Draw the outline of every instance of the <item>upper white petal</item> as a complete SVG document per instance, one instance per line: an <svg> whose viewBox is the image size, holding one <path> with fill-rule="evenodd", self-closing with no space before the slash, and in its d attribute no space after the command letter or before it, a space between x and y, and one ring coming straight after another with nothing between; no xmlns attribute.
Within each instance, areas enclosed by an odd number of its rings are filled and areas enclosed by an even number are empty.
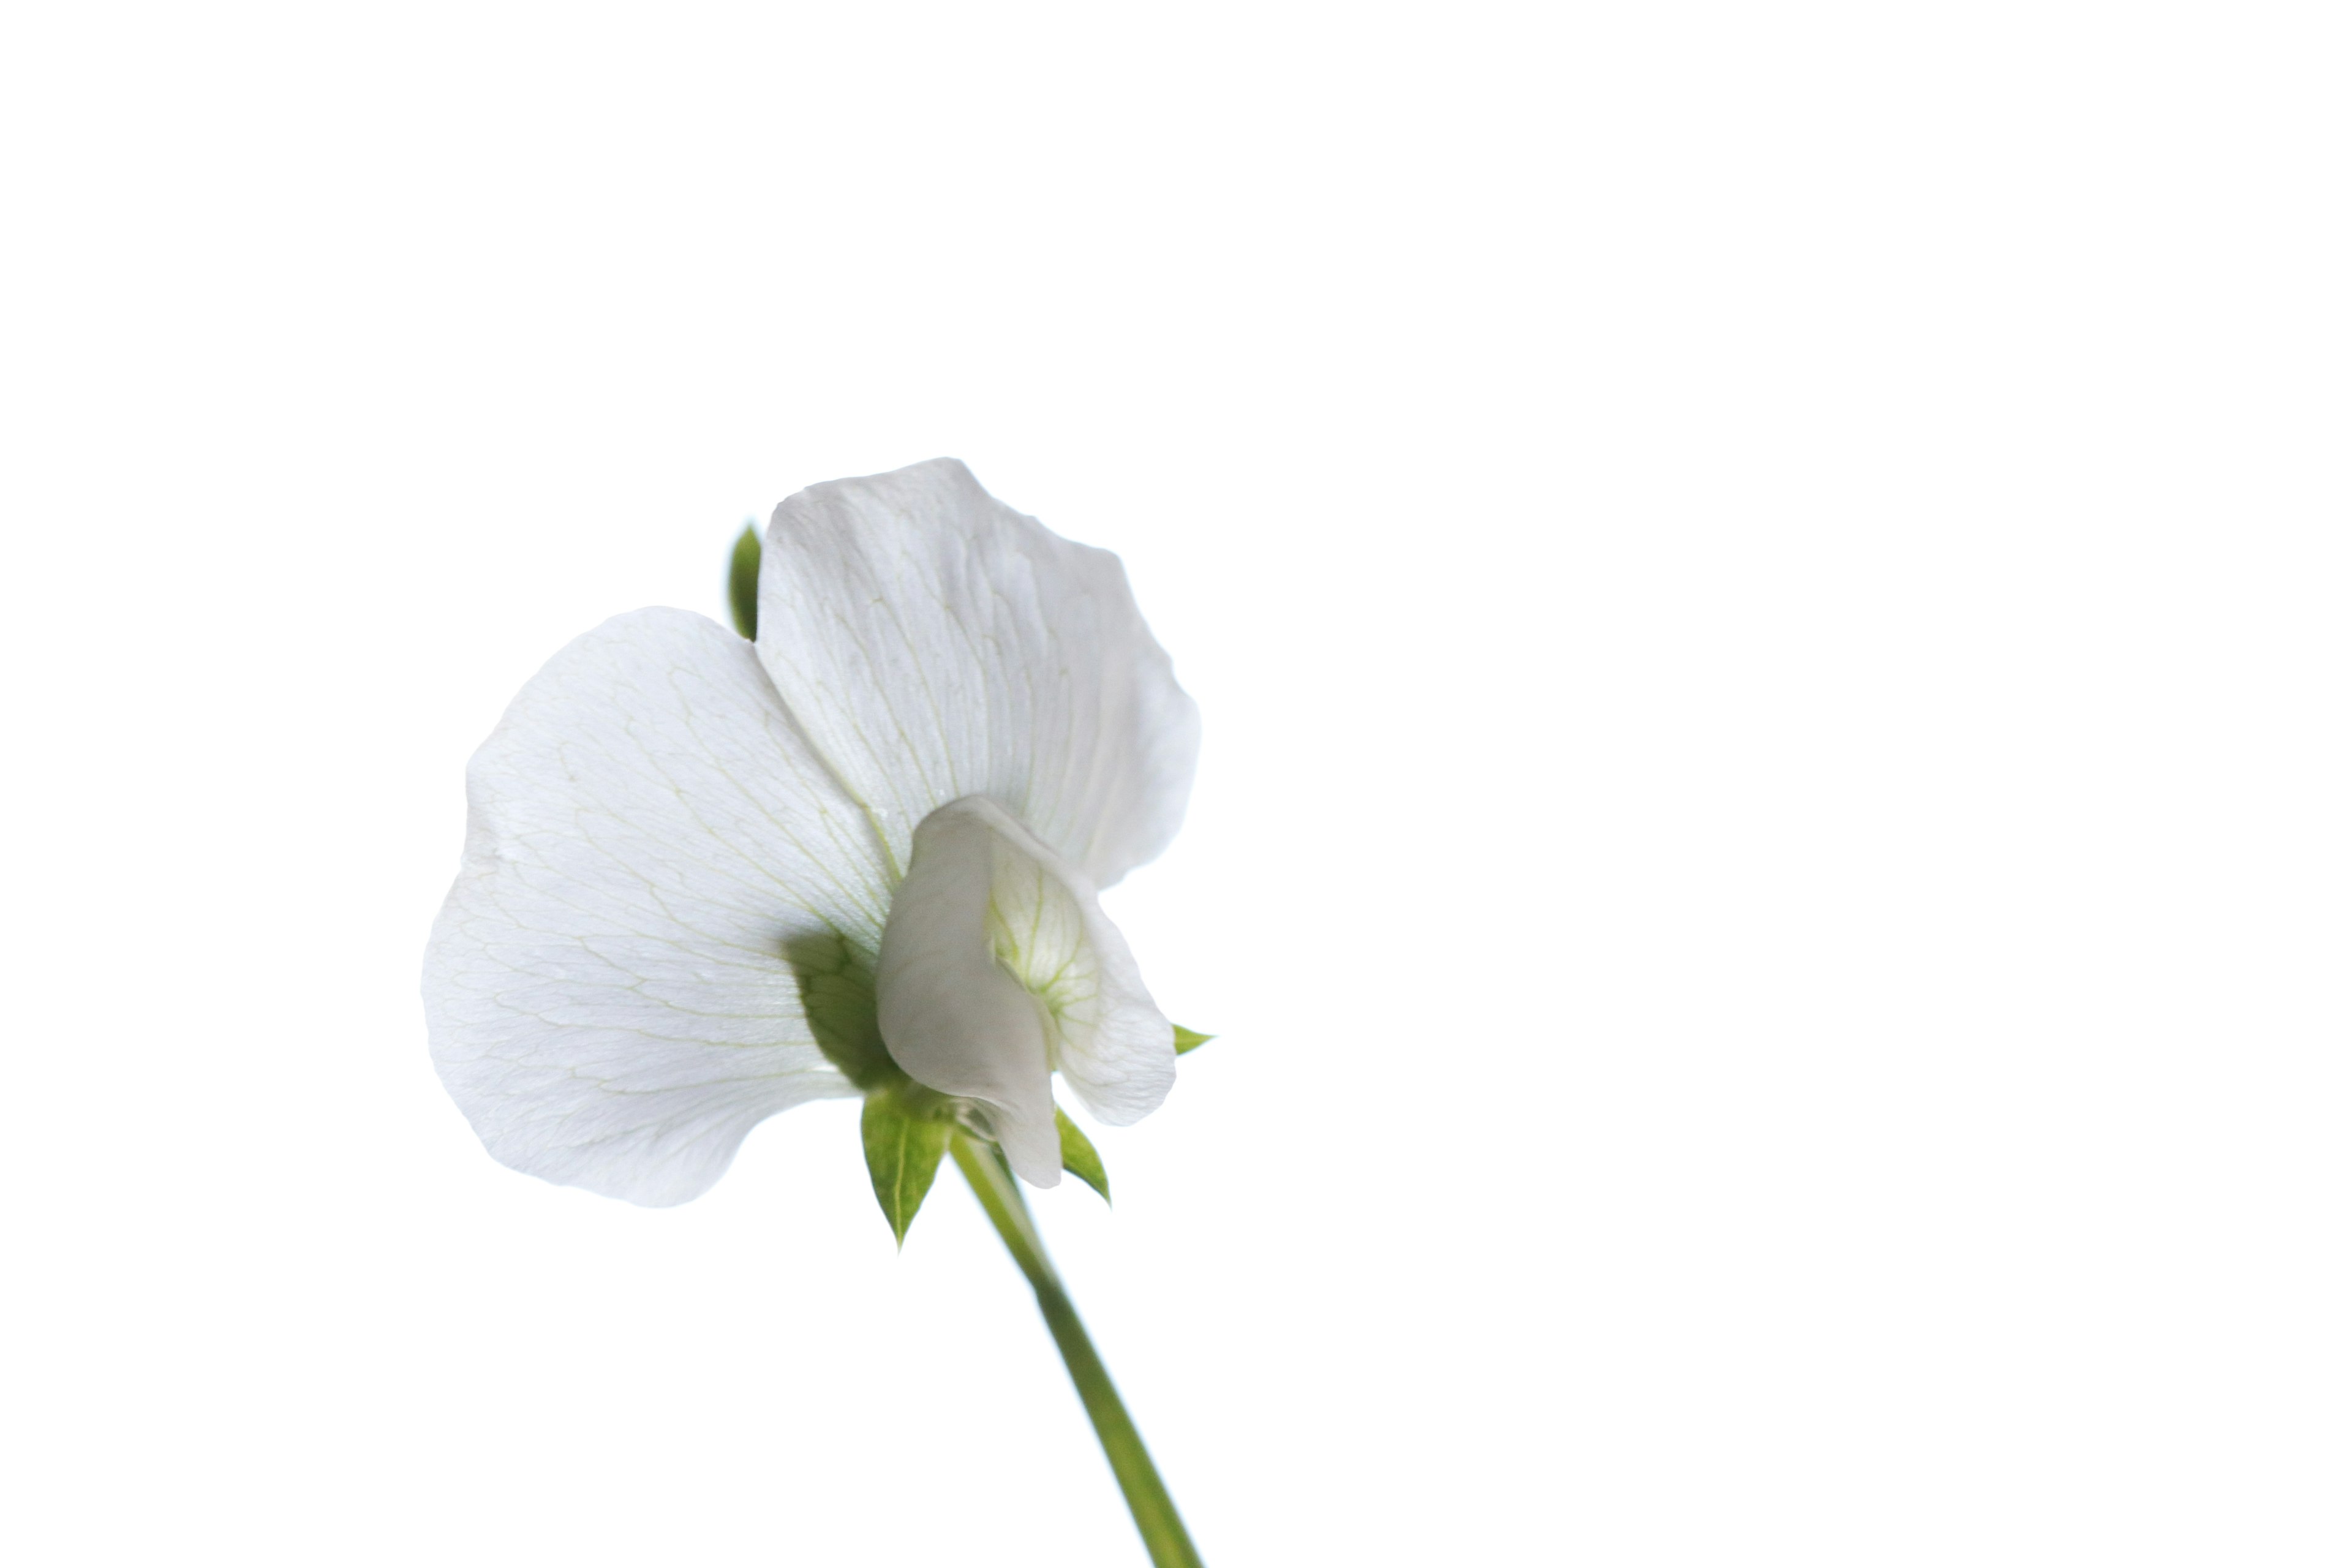
<svg viewBox="0 0 2352 1568"><path fill-rule="evenodd" d="M887 474L816 485L781 503L769 527L761 578L759 655L804 731L852 795L869 809L898 868L908 865L915 827L936 807L969 795L992 798L1101 887L1158 855L1180 826L1199 747L1197 711L1142 620L1116 555L1064 540L989 496L960 461L938 459Z"/></svg>
<svg viewBox="0 0 2352 1568"><path fill-rule="evenodd" d="M680 1203L708 1189L758 1121L811 1098L854 1092L817 1049L803 1015L788 945L838 937L871 960L887 914L888 879L862 813L809 752L749 644L698 615L656 608L617 617L563 648L524 689L468 767L469 826L462 869L433 931L424 988L436 1062L449 1090L495 1157L522 1171L648 1205Z"/></svg>

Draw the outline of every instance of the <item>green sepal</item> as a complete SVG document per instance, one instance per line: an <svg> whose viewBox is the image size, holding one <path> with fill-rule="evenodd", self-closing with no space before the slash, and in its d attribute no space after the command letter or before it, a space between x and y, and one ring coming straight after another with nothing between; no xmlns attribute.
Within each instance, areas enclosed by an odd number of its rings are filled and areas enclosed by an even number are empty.
<svg viewBox="0 0 2352 1568"><path fill-rule="evenodd" d="M837 932L829 931L795 936L785 944L784 957L794 973L804 1015L817 1044L830 1063L857 1088L868 1093L910 1081L890 1057L880 1035L872 972L864 956Z"/></svg>
<svg viewBox="0 0 2352 1568"><path fill-rule="evenodd" d="M866 1097L861 1119L862 1142L875 1194L899 1246L931 1186L954 1125L939 1113L942 1098L910 1085L914 1094L897 1089L880 1090Z"/></svg>
<svg viewBox="0 0 2352 1568"><path fill-rule="evenodd" d="M1181 1055L1188 1053L1216 1037L1197 1032L1180 1026L1174 1026L1174 1047L1176 1054Z"/></svg>
<svg viewBox="0 0 2352 1568"><path fill-rule="evenodd" d="M1055 1120L1060 1140L1062 1167L1097 1191L1108 1205L1111 1200L1107 1173L1098 1153L1081 1129L1057 1106L1055 1110Z"/></svg>
<svg viewBox="0 0 2352 1568"><path fill-rule="evenodd" d="M733 548L728 577L728 595L734 626L744 638L751 639L756 637L758 605L758 584L761 556L761 542L754 525L747 521Z"/></svg>

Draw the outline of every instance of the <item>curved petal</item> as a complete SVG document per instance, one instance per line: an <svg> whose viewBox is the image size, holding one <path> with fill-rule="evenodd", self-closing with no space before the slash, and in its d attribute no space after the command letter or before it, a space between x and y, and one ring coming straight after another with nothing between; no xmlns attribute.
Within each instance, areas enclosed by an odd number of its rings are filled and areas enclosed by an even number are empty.
<svg viewBox="0 0 2352 1568"><path fill-rule="evenodd" d="M494 1157L524 1172L646 1205L677 1204L699 1194L722 1174L746 1132L768 1115L814 1098L855 1092L813 1042L788 952L809 941L873 954L887 914L887 880L866 824L801 740L749 643L698 615L652 608L614 618L565 647L523 689L468 768L469 825L463 867L433 931L424 984L435 1059L445 1083Z"/></svg>
<svg viewBox="0 0 2352 1568"><path fill-rule="evenodd" d="M901 1068L930 1088L986 1101L996 1133L1017 1173L1041 1187L1058 1181L1060 1161L1049 1074L1057 1068L1092 1113L1113 1125L1135 1121L1161 1104L1175 1078L1173 1028L1153 1004L1123 937L1100 909L1091 881L992 802L977 795L949 804L927 816L915 832L910 867L894 896L876 975L882 1039Z"/></svg>
<svg viewBox="0 0 2352 1568"><path fill-rule="evenodd" d="M909 867L894 895L876 970L876 996L881 1036L893 1058L916 1080L940 1092L981 1100L990 1110L990 1125L1015 1173L1039 1187L1058 1183L1060 1162L1045 1030L1040 1009L1024 986L995 960L988 939L997 840L990 822L976 813L950 806L927 816L914 836Z"/></svg>
<svg viewBox="0 0 2352 1568"><path fill-rule="evenodd" d="M915 828L933 809L966 795L988 795L1102 887L1161 852L1181 821L1198 748L1198 713L1142 620L1116 555L1064 540L987 495L961 462L940 458L887 474L816 485L784 500L771 520L761 572L758 647L764 665L813 743L870 816L898 868L909 864Z"/></svg>

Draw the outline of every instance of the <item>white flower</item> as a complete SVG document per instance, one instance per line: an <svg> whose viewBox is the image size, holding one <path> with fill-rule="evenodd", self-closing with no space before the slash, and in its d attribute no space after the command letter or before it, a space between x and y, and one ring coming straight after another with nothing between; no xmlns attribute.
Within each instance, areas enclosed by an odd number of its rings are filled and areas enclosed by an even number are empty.
<svg viewBox="0 0 2352 1568"><path fill-rule="evenodd" d="M991 498L960 463L945 459L801 491L776 509L761 567L756 644L694 614L656 607L615 617L562 649L522 690L468 768L469 825L462 868L431 936L424 984L434 1055L444 1082L494 1157L521 1171L647 1205L679 1204L709 1189L754 1124L803 1100L859 1091L817 1044L829 985L878 1026L889 1057L919 1084L975 1101L1016 1173L1038 1186L1059 1180L1052 1072L1103 1122L1129 1124L1159 1106L1174 1078L1173 1036L1096 893L1161 851L1180 826L1197 753L1198 715L1142 621L1116 556L1064 540Z"/></svg>

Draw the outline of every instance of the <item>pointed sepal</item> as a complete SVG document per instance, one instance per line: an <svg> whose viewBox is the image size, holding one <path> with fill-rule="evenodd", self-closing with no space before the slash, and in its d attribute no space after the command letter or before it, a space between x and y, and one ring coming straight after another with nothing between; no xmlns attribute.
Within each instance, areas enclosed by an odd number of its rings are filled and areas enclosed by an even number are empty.
<svg viewBox="0 0 2352 1568"><path fill-rule="evenodd" d="M1188 1053L1217 1037L1197 1032L1180 1026L1173 1026L1174 1051L1179 1056Z"/></svg>
<svg viewBox="0 0 2352 1568"><path fill-rule="evenodd" d="M1099 1155L1082 1130L1057 1106L1055 1110L1055 1121L1059 1135L1063 1168L1097 1191L1108 1205L1111 1200L1107 1173Z"/></svg>
<svg viewBox="0 0 2352 1568"><path fill-rule="evenodd" d="M893 1089L867 1095L861 1120L861 1132L871 1181L877 1200L901 1247L908 1230L931 1186L952 1130L951 1122L937 1114L938 1098L921 1090L912 1097Z"/></svg>
<svg viewBox="0 0 2352 1568"><path fill-rule="evenodd" d="M732 550L728 580L728 595L733 624L740 635L748 640L756 637L758 605L758 586L762 550L761 539L753 524L747 521Z"/></svg>

